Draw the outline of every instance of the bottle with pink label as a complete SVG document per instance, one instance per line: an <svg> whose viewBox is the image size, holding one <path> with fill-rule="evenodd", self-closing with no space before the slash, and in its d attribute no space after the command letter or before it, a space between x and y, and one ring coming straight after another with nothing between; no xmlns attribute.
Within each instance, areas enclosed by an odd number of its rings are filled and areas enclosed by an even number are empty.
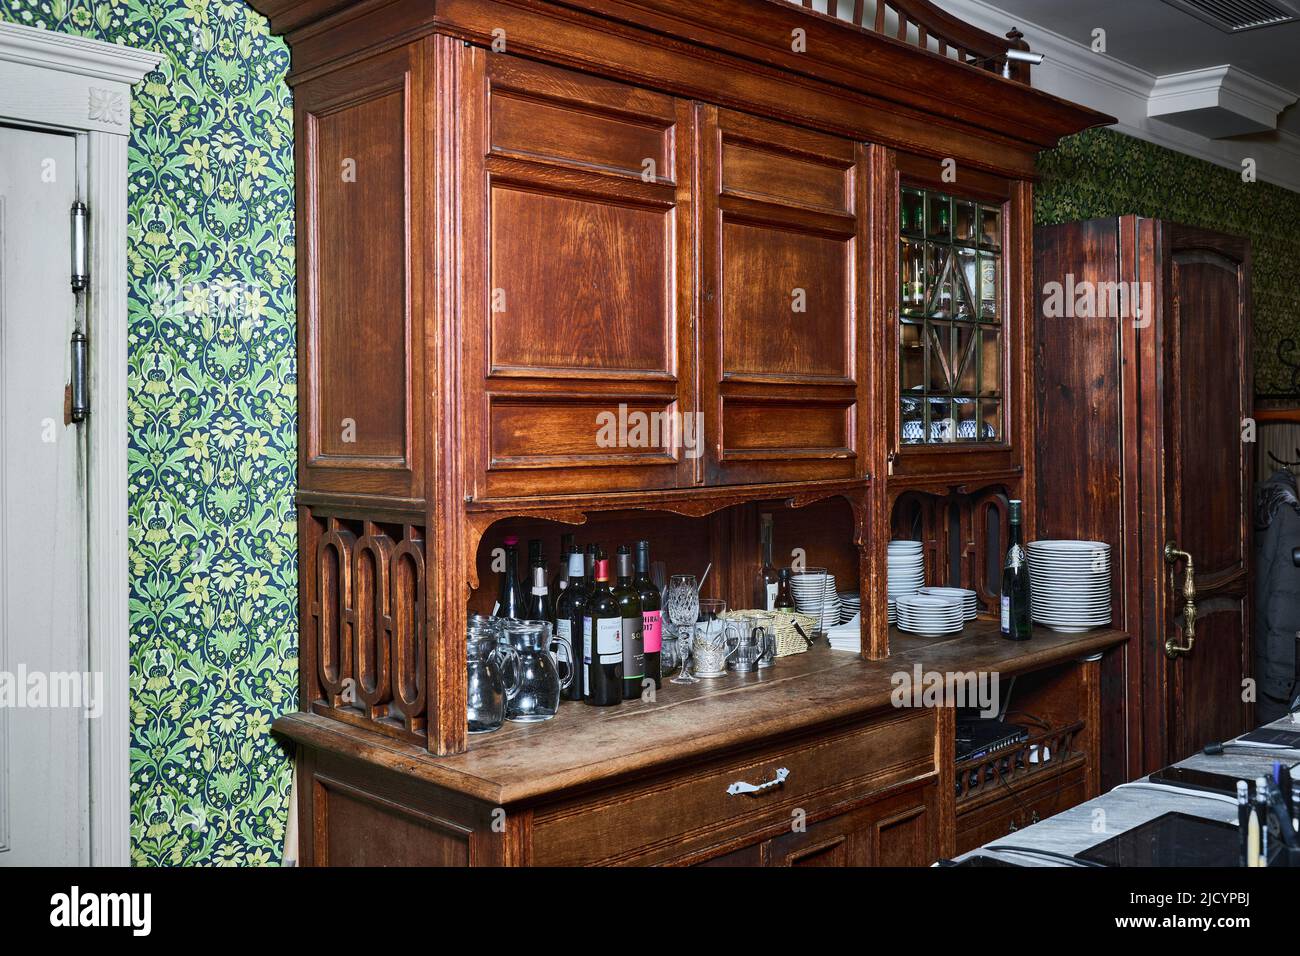
<svg viewBox="0 0 1300 956"><path fill-rule="evenodd" d="M653 680L656 688L661 687L661 657L662 633L660 592L650 577L649 541L640 539L636 546L636 576L631 586L639 593L641 604L643 627L642 631L645 666L644 675Z"/></svg>

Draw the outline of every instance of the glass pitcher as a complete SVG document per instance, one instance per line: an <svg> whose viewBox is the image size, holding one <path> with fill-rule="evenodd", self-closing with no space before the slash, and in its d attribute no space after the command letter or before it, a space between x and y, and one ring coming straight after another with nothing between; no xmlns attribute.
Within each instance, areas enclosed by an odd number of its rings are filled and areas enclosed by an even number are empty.
<svg viewBox="0 0 1300 956"><path fill-rule="evenodd" d="M469 621L467 629L467 711L468 733L473 734L490 732L500 728L505 718L508 701L517 695L517 655L514 649L498 644L498 623L487 618Z"/></svg>
<svg viewBox="0 0 1300 956"><path fill-rule="evenodd" d="M515 657L512 663L512 672L518 688L506 703L506 719L515 722L537 722L552 719L558 711L561 691L569 686L573 676L571 671L561 678L555 654L549 649L554 645L560 645L566 650L568 660L573 660L573 649L570 641L557 635L552 636L550 622L508 620L501 622L502 640Z"/></svg>

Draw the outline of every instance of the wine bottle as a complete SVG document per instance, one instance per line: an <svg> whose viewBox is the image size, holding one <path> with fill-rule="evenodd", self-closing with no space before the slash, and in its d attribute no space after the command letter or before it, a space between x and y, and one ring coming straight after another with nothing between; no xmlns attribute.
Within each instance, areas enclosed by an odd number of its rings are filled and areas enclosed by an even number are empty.
<svg viewBox="0 0 1300 956"><path fill-rule="evenodd" d="M574 655L568 665L574 668L574 678L562 692L565 700L576 701L583 700L586 668L581 662L584 654L583 639L584 618L588 595L585 583L584 560L582 553L571 547L568 556L568 586L559 593L554 605L555 623L555 633L569 641Z"/></svg>
<svg viewBox="0 0 1300 956"><path fill-rule="evenodd" d="M598 552L598 547L594 544L587 544L584 557L585 581L588 592L593 590L595 579L595 569Z"/></svg>
<svg viewBox="0 0 1300 956"><path fill-rule="evenodd" d="M619 545L616 557L617 584L612 593L619 607L623 655L623 699L628 700L638 699L642 691L642 682L645 676L645 662L642 608L638 589L633 585L633 559L628 545Z"/></svg>
<svg viewBox="0 0 1300 956"><path fill-rule="evenodd" d="M527 617L531 620L553 622L546 567L539 554L538 562L531 567L531 587L526 603Z"/></svg>
<svg viewBox="0 0 1300 956"><path fill-rule="evenodd" d="M622 702L623 679L622 623L620 609L609 587L608 558L597 556L595 564L593 587L584 610L583 643L583 656L586 673L584 701L596 706L609 706Z"/></svg>
<svg viewBox="0 0 1300 956"><path fill-rule="evenodd" d="M493 616L500 618L513 619L522 619L526 617L524 596L520 585L518 573L518 554L517 549L518 539L514 537L507 537L504 542L504 567L501 573L498 603Z"/></svg>
<svg viewBox="0 0 1300 956"><path fill-rule="evenodd" d="M772 563L773 539L773 518L771 513L762 513L760 517L761 565L757 571L755 580L754 607L763 610L772 610L778 587L778 577Z"/></svg>
<svg viewBox="0 0 1300 956"><path fill-rule="evenodd" d="M528 566L530 570L530 579L531 577L531 569L538 564L542 557L541 549L542 543L540 539L530 539L528 547Z"/></svg>
<svg viewBox="0 0 1300 956"><path fill-rule="evenodd" d="M773 610L785 610L794 611L795 605L790 590L791 572L789 568L782 568L778 576L778 589L773 604Z"/></svg>
<svg viewBox="0 0 1300 956"><path fill-rule="evenodd" d="M640 597L642 614L642 633L646 676L653 680L656 688L661 688L661 654L662 640L661 595L650 576L649 541L642 540L637 542L636 573L633 585Z"/></svg>
<svg viewBox="0 0 1300 956"><path fill-rule="evenodd" d="M575 547L575 537L571 532L561 535L560 555L555 579L552 588L553 595L557 597L568 585L567 569L569 556Z"/></svg>
<svg viewBox="0 0 1300 956"><path fill-rule="evenodd" d="M1030 602L1030 574L1026 555L1022 545L1021 512L1021 500L1010 500L1010 543L1004 563L1001 586L1000 613L1000 630L1004 638L1021 641L1030 639L1032 630Z"/></svg>

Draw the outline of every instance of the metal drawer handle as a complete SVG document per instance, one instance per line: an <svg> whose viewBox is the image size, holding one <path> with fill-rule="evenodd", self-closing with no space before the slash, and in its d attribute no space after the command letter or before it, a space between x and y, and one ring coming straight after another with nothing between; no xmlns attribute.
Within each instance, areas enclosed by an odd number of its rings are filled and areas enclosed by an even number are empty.
<svg viewBox="0 0 1300 956"><path fill-rule="evenodd" d="M783 767L776 770L773 779L757 785L742 781L736 781L727 788L728 795L738 795L745 794L751 796L756 796L765 791L782 787L791 772Z"/></svg>

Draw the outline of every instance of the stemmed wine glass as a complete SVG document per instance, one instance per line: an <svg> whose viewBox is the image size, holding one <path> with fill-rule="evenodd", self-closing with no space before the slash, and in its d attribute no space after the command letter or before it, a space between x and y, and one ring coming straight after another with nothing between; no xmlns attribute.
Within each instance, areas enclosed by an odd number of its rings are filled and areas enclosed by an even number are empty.
<svg viewBox="0 0 1300 956"><path fill-rule="evenodd" d="M699 680L687 672L694 636L694 628L699 612L699 602L698 583L695 576L690 574L677 574L670 577L667 598L667 610L669 619L676 627L678 654L681 663L678 674L669 681L674 684L692 684Z"/></svg>

